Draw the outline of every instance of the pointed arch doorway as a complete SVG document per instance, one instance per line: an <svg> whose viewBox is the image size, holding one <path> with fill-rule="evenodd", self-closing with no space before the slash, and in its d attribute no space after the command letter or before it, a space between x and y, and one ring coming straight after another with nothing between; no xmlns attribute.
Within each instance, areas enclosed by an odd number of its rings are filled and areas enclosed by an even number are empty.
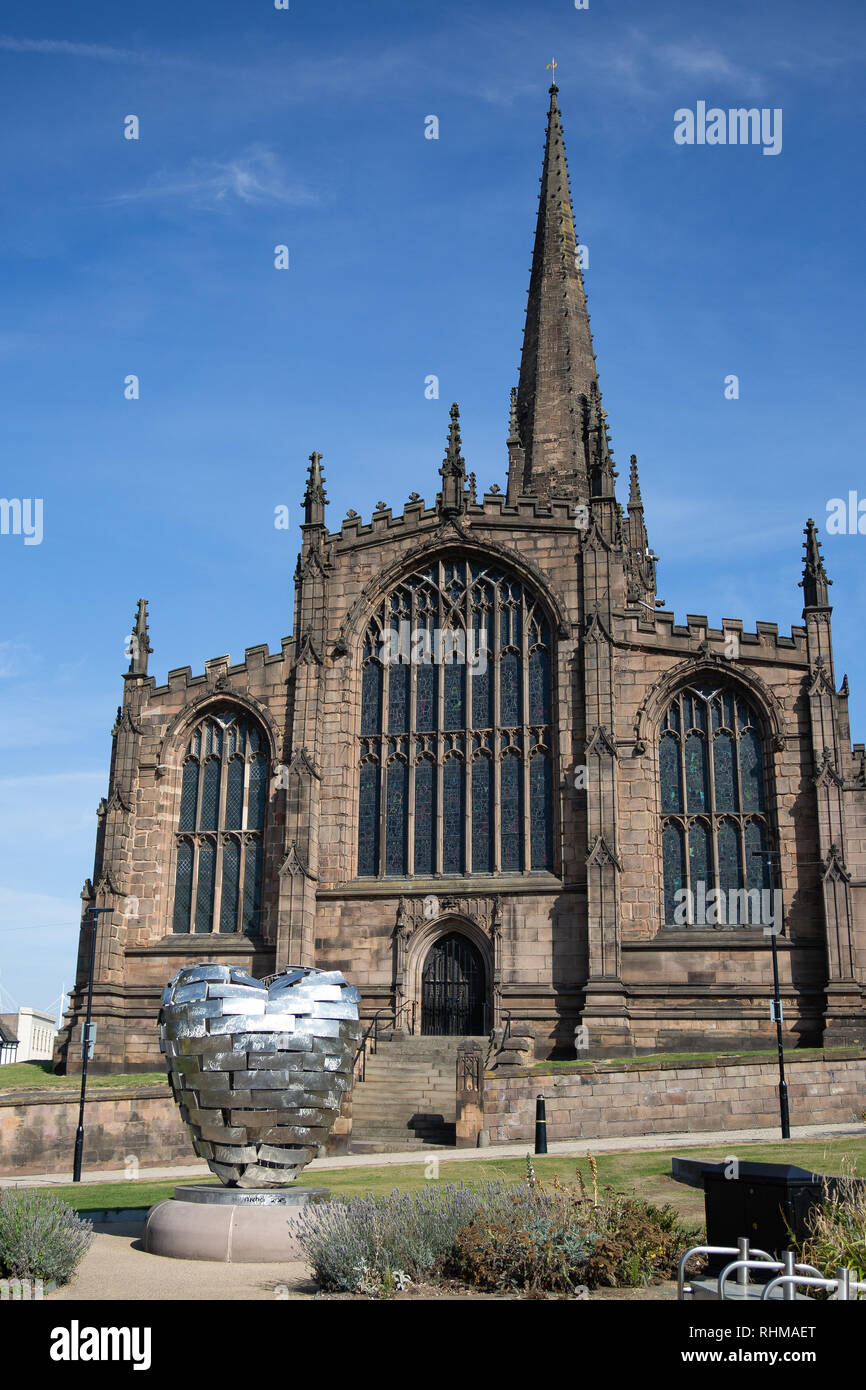
<svg viewBox="0 0 866 1390"><path fill-rule="evenodd" d="M451 931L437 938L430 947L423 965L421 985L421 1034L429 1036L480 1036L488 1032L487 986L485 962L480 951L468 937L459 931Z"/></svg>

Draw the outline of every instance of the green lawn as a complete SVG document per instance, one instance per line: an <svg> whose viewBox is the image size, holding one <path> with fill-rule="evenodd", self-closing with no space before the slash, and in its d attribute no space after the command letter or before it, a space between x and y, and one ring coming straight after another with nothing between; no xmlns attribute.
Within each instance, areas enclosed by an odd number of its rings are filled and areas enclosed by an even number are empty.
<svg viewBox="0 0 866 1390"><path fill-rule="evenodd" d="M80 1090L81 1075L58 1076L51 1072L51 1061L14 1063L3 1066L0 1070L0 1095L12 1091L23 1091ZM126 1086L140 1087L162 1085L167 1087L168 1081L166 1071L131 1074L103 1075L88 1074L87 1089Z"/></svg>
<svg viewBox="0 0 866 1390"><path fill-rule="evenodd" d="M703 1219L703 1192L672 1181L669 1173L673 1154L717 1160L730 1156L736 1149L731 1144L711 1147L608 1153L598 1155L599 1181L659 1203L671 1202L688 1221L700 1224ZM858 1172L866 1173L866 1138L846 1138L837 1140L748 1144L740 1146L737 1156L744 1161L784 1162L827 1173L841 1173L845 1160L855 1162ZM173 1195L174 1188L186 1182L208 1181L217 1186L217 1179L194 1178L156 1182L145 1180L49 1188L81 1211L146 1207ZM407 1190L427 1185L425 1163L307 1171L305 1182L325 1186L336 1195L386 1194L396 1188ZM458 1163L431 1152L430 1159L438 1158L438 1181L473 1184L498 1178L516 1183L524 1176L527 1167L523 1158L493 1158ZM576 1170L580 1167L588 1188L591 1182L588 1159L560 1155L532 1158L537 1177L549 1181L556 1175L566 1184L576 1183Z"/></svg>
<svg viewBox="0 0 866 1390"><path fill-rule="evenodd" d="M587 1058L536 1062L531 1068L533 1073L551 1071L572 1071L584 1068L631 1069L657 1066L661 1064L735 1064L741 1058L759 1058L774 1059L778 1056L774 1048L750 1051L732 1052L709 1051L705 1052L666 1052L641 1056L610 1059ZM785 1057L790 1061L820 1059L824 1056L824 1049L785 1048ZM858 1048L834 1049L838 1053L849 1053L853 1056L861 1056L864 1049Z"/></svg>

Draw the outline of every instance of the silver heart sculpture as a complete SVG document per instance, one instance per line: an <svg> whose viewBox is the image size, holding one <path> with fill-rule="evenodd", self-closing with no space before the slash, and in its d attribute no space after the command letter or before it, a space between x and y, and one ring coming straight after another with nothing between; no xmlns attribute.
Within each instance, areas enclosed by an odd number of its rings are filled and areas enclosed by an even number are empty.
<svg viewBox="0 0 866 1390"><path fill-rule="evenodd" d="M323 1145L340 1109L343 1093L351 1088L360 994L339 972L292 966L260 982L241 968L204 964L180 970L167 985L159 1018L161 1050L165 1055L171 1087L197 1152L225 1185L253 1189L290 1183Z"/></svg>

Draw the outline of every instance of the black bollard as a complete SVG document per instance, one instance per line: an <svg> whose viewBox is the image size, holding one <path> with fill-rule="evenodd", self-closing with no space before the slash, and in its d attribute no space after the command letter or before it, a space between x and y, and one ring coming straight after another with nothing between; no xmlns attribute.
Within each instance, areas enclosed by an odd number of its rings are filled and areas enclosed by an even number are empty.
<svg viewBox="0 0 866 1390"><path fill-rule="evenodd" d="M547 1145L546 1116L545 1099L543 1095L539 1094L536 1101L535 1154L547 1154L548 1150Z"/></svg>

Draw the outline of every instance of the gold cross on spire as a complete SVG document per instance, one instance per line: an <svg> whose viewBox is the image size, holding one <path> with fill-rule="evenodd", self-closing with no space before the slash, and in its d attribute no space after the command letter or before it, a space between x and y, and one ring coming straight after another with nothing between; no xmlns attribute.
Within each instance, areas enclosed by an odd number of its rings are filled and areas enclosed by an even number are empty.
<svg viewBox="0 0 866 1390"><path fill-rule="evenodd" d="M556 86L556 76L555 71L558 64L556 59L554 58L550 63L546 64L546 68L552 71L552 84Z"/></svg>

